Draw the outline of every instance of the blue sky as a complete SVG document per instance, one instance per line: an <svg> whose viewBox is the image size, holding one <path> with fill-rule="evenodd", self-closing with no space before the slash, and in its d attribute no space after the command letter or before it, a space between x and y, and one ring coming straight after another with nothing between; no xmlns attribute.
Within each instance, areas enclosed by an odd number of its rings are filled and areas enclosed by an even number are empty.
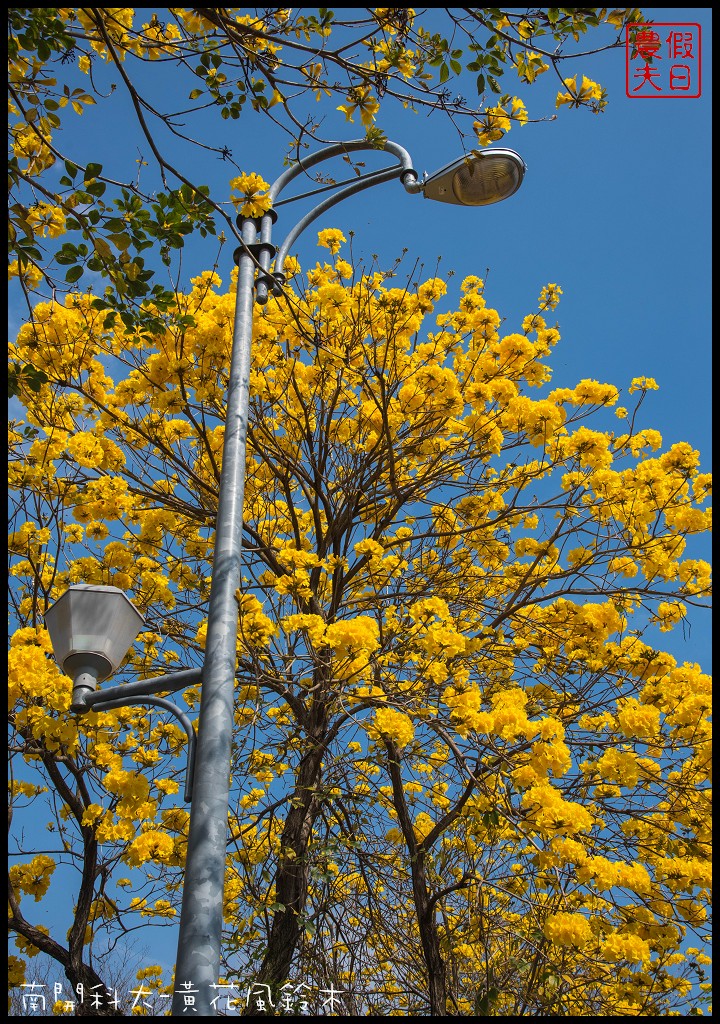
<svg viewBox="0 0 720 1024"><path fill-rule="evenodd" d="M710 470L711 436L710 246L711 214L711 9L645 8L646 18L666 22L700 22L703 35L703 93L699 99L629 99L625 94L625 54L620 50L581 60L576 69L606 86L610 101L603 115L561 107L556 120L512 129L505 143L519 152L529 167L521 189L510 201L476 210L429 202L406 194L397 181L375 188L343 204L311 227L295 247L304 267L318 259L316 231L326 226L354 232L353 253L368 262L375 252L386 267L407 248L400 279L419 259L431 277L441 254L440 276L454 270L446 308L456 299L462 279L469 274L487 277L486 300L506 318L508 331L517 330L523 317L535 310L542 286L557 281L565 292L556 313L562 338L551 360L554 386L571 386L584 377L609 382L624 390L634 376L654 376L661 390L649 394L643 406L642 425L660 430L666 445L685 439L701 451L703 469ZM128 104L119 93L78 119L68 118L63 137L79 160L100 160L112 177L134 177L139 154L149 161L148 146L138 139ZM228 145L239 167L271 181L282 172L287 138L270 123L249 113L238 121L214 122L206 138L215 145ZM398 108L381 113L378 124L389 137L411 151L418 172L431 172L461 153L455 129L439 115L429 118ZM697 661L710 668L710 626L707 615L691 615L692 630L662 637L678 660ZM229 194L229 180L238 171L212 154L193 156L193 179L210 185L217 198ZM558 82L548 74L529 90L516 89L531 113L553 113ZM183 254L183 282L209 266L217 250L216 242L191 242ZM328 109L323 135L336 141L362 136L361 124L350 125L332 104ZM307 208L298 203L297 214L285 206L275 231L278 241ZM23 313L15 291L10 290L10 336L16 331ZM174 960L174 941L166 931L163 945L170 961ZM227 282L230 265L219 273ZM53 913L49 900L42 913ZM472 95L472 79L464 94Z"/></svg>

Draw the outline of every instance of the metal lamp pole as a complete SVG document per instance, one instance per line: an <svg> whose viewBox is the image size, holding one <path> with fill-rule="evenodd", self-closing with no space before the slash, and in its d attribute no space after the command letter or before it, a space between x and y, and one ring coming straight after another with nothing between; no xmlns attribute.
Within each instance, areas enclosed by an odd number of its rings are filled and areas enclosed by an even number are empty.
<svg viewBox="0 0 720 1024"><path fill-rule="evenodd" d="M241 551L255 277L258 267L257 300L263 305L270 290L279 295L285 279L282 270L291 245L309 224L337 203L369 187L398 177L408 192L460 205L486 205L513 194L521 183L525 167L520 157L508 150L489 150L479 155L481 171L476 169L472 158L461 158L420 184L407 150L388 140L383 149L398 159L392 166L334 185L338 190L303 217L288 234L277 253L274 274L268 272L275 250L271 242L274 212L257 219L239 217L242 245L235 255L238 265L237 291L208 624L195 759L185 875L179 933L172 1015L216 1015L218 1002L229 798L229 778L234 717L234 690L239 610L235 595L241 583ZM269 192L274 207L281 192L293 179L321 161L352 151L377 148L362 140L327 146L288 169L275 181Z"/></svg>

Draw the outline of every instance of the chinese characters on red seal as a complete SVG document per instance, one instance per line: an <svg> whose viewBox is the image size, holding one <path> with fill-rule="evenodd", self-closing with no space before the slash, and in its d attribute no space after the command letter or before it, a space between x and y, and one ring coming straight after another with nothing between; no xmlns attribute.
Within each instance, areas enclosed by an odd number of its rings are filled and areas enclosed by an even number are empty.
<svg viewBox="0 0 720 1024"><path fill-rule="evenodd" d="M626 26L626 95L631 98L698 98L701 94L701 26L697 23L634 23Z"/></svg>

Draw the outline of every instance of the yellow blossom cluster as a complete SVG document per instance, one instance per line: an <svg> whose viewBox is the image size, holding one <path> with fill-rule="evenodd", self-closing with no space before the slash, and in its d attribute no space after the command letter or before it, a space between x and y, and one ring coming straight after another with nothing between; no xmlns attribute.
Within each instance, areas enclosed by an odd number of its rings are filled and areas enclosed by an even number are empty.
<svg viewBox="0 0 720 1024"><path fill-rule="evenodd" d="M377 622L368 616L359 616L352 619L338 621L327 626L324 637L325 643L335 651L339 656L353 658L360 654L370 654L379 647L379 633Z"/></svg>
<svg viewBox="0 0 720 1024"><path fill-rule="evenodd" d="M272 638L277 632L277 625L262 611L262 604L254 594L242 594L238 591L237 598L240 610L238 644L240 648L262 648L267 646Z"/></svg>
<svg viewBox="0 0 720 1024"><path fill-rule="evenodd" d="M580 86L577 86L577 75L563 80L568 91L558 93L556 99L556 109L565 103L575 107L584 104L588 104L594 112L598 113L607 105L606 92L598 83L583 75Z"/></svg>
<svg viewBox="0 0 720 1024"><path fill-rule="evenodd" d="M588 919L582 914L561 911L548 916L543 925L543 932L546 938L555 945L581 948L592 940L592 931Z"/></svg>
<svg viewBox="0 0 720 1024"><path fill-rule="evenodd" d="M129 31L132 27L135 10L127 8L103 8L93 12L83 9L72 9L73 13L86 33L93 49L107 61L112 61L112 55L106 44L103 33L107 33L109 40L117 49L112 51L122 53L126 46L130 41Z"/></svg>
<svg viewBox="0 0 720 1024"><path fill-rule="evenodd" d="M239 197L232 197L232 201L241 216L257 218L268 212L272 205L270 196L265 194L270 186L258 173L244 173L233 178L230 183L231 189L239 193Z"/></svg>
<svg viewBox="0 0 720 1024"><path fill-rule="evenodd" d="M328 249L332 255L336 255L340 248L341 244L347 241L345 237L339 229L330 229L321 230L318 234L318 244Z"/></svg>
<svg viewBox="0 0 720 1024"><path fill-rule="evenodd" d="M517 97L512 97L509 103L509 109L501 105L493 107L488 107L481 118L472 125L476 132L479 145L486 146L501 139L511 129L513 121L522 125L527 123L528 115L524 103Z"/></svg>
<svg viewBox="0 0 720 1024"><path fill-rule="evenodd" d="M375 713L374 720L368 728L368 734L375 737L380 737L391 740L399 747L404 747L412 742L414 735L414 730L412 722L408 715L390 708L378 708Z"/></svg>
<svg viewBox="0 0 720 1024"><path fill-rule="evenodd" d="M550 836L564 834L571 835L592 829L594 819L593 814L582 804L564 799L562 792L546 781L528 787L524 793L521 802L527 813L528 818L541 834Z"/></svg>
<svg viewBox="0 0 720 1024"><path fill-rule="evenodd" d="M33 228L36 235L57 238L65 232L66 216L64 211L55 205L43 202L39 202L31 208L27 218L28 222Z"/></svg>
<svg viewBox="0 0 720 1024"><path fill-rule="evenodd" d="M347 121L353 122L355 113L359 112L361 123L366 127L371 127L380 108L380 104L372 92L371 85L353 87L349 90L344 104L338 105L337 109L344 113Z"/></svg>
<svg viewBox="0 0 720 1024"><path fill-rule="evenodd" d="M46 745L49 750L58 751L63 747L72 752L78 747L78 724L67 715L71 698L71 681L59 671L55 663L47 657L50 647L48 634L44 629L38 630L27 628L15 633L11 640L11 648L8 655L8 704L11 709L15 708L15 727L28 731L33 737Z"/></svg>
<svg viewBox="0 0 720 1024"><path fill-rule="evenodd" d="M658 708L647 704L643 705L635 698L627 698L618 705L617 720L623 733L627 737L636 737L641 738L657 736L660 725L660 712Z"/></svg>
<svg viewBox="0 0 720 1024"><path fill-rule="evenodd" d="M601 954L603 958L610 962L626 961L640 963L648 963L650 959L650 948L647 942L632 933L623 933L615 932L603 940L601 947Z"/></svg>
<svg viewBox="0 0 720 1024"><path fill-rule="evenodd" d="M162 862L169 860L173 855L175 844L172 837L166 833L153 830L143 832L135 838L129 847L125 860L131 866L137 866L151 860Z"/></svg>
<svg viewBox="0 0 720 1024"><path fill-rule="evenodd" d="M520 80L530 83L534 82L535 78L546 71L549 67L540 54L531 50L527 50L516 55L514 61Z"/></svg>
<svg viewBox="0 0 720 1024"><path fill-rule="evenodd" d="M45 854L39 854L26 864L15 864L10 867L9 874L10 881L16 890L33 896L36 902L40 901L46 893L50 885L52 875L57 865L53 858Z"/></svg>
<svg viewBox="0 0 720 1024"><path fill-rule="evenodd" d="M615 783L628 788L634 788L637 784L639 773L639 767L637 757L633 751L610 748L596 762L595 767L601 778L606 781Z"/></svg>

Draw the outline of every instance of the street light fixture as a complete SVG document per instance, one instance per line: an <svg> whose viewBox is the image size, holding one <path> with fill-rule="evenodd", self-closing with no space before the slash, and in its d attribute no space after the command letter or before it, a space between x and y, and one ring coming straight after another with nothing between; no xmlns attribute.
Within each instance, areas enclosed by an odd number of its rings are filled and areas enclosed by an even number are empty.
<svg viewBox="0 0 720 1024"><path fill-rule="evenodd" d="M184 797L187 803L191 799L196 743L195 731L190 720L183 711L167 699L155 695L161 692L173 692L199 682L201 669L187 669L149 679L98 690L97 685L118 670L145 620L120 588L110 586L79 584L70 587L44 614L55 658L65 674L74 679L70 710L77 714L106 711L137 704L159 707L175 716L184 729L188 740L188 756Z"/></svg>
<svg viewBox="0 0 720 1024"><path fill-rule="evenodd" d="M319 203L292 228L278 249L270 242L277 208L296 199L326 191L327 185L288 200L278 200L282 191L294 179L322 161L355 151L379 149L364 139L330 145L306 157L281 174L270 188L271 211L259 219L238 216L241 244L234 254L238 269L232 348L205 653L203 670L191 669L94 693L95 685L75 677L74 710L107 709L133 702L155 704L177 715L184 724L190 745L186 799L192 795L172 1013L215 1016L220 968L224 884L238 623L238 606L235 596L241 582L241 557L253 315L255 291L259 305L267 302L270 293L280 297L285 281L283 267L291 246L306 227L334 205L363 190L399 178L407 192L454 205L488 205L513 195L522 183L526 165L516 153L508 149L487 150L462 157L421 181L406 150L388 140L381 149L398 159L393 165L336 184L334 193ZM197 740L188 719L171 702L147 694L177 690L198 680L202 680ZM65 595L45 615L58 661L72 671L76 664L67 660L67 643L60 641L52 618L57 618ZM118 661L102 649L98 654L113 666L107 673L103 662L93 680L100 681L113 672L139 629L138 625ZM78 660L86 673L97 665ZM114 587L88 589L114 591Z"/></svg>
<svg viewBox="0 0 720 1024"><path fill-rule="evenodd" d="M423 182L422 187L425 198L466 206L483 206L493 204L509 197L517 191L522 183L526 167L523 160L512 150L499 148L473 152L470 156L461 157L434 173Z"/></svg>
<svg viewBox="0 0 720 1024"><path fill-rule="evenodd" d="M72 711L85 710L85 697L97 690L97 685L117 670L144 623L143 617L120 589L115 587L81 584L70 587L45 614L45 623L49 633L55 657L65 674L73 678Z"/></svg>

